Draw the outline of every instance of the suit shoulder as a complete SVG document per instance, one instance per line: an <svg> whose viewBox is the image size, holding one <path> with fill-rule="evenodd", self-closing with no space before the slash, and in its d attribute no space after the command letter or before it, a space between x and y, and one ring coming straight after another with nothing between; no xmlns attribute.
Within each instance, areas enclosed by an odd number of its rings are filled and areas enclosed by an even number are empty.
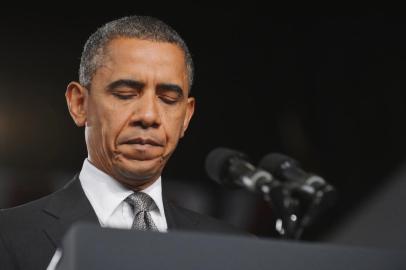
<svg viewBox="0 0 406 270"><path fill-rule="evenodd" d="M0 209L0 221L2 220L1 219L5 220L16 217L20 218L30 216L34 213L44 208L44 207L48 202L53 193L52 193L36 200L20 205L14 207L2 209Z"/></svg>
<svg viewBox="0 0 406 270"><path fill-rule="evenodd" d="M0 225L2 219L8 218L12 218L16 217L20 220L23 218L28 218L36 216L37 213L41 212L45 209L52 206L52 199L63 196L64 193L66 193L67 187L72 186L73 180L60 189L40 198L11 208L0 209Z"/></svg>
<svg viewBox="0 0 406 270"><path fill-rule="evenodd" d="M60 193L61 189L45 196L30 202L10 208L0 209L0 227L1 233L27 231L38 230L50 217L49 212L47 215L45 212L48 207L52 205L52 200L56 194Z"/></svg>

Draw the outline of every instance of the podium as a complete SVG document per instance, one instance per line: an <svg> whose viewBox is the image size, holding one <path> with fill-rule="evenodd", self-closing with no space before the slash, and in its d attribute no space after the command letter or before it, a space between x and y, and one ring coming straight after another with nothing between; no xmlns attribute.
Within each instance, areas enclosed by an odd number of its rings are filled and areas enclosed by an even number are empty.
<svg viewBox="0 0 406 270"><path fill-rule="evenodd" d="M359 247L349 247L255 238L249 237L183 232L160 233L100 228L99 226L87 224L82 224L73 226L63 240L62 249L62 257L56 269L65 270L118 269L122 270L145 269L151 270L174 269L212 270L241 269L249 270L264 269L280 270L295 269L312 269L347 270L351 269L364 270L373 270L406 269L406 251L383 250Z"/></svg>

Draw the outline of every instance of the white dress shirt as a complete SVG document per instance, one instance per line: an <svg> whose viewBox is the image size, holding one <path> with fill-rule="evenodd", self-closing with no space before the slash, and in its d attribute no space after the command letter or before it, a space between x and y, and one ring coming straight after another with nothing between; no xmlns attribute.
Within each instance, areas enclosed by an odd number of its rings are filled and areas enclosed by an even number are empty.
<svg viewBox="0 0 406 270"><path fill-rule="evenodd" d="M130 229L134 218L134 214L129 204L124 201L126 198L134 192L123 185L113 178L97 168L86 159L83 164L79 177L84 192L95 212L101 226L105 227L126 229ZM161 177L159 177L152 185L141 191L147 194L153 199L157 206L156 210L150 211L151 217L157 228L160 232L167 232L167 224L165 216L162 198L162 194Z"/></svg>
<svg viewBox="0 0 406 270"><path fill-rule="evenodd" d="M97 168L86 159L83 164L82 169L79 175L80 182L85 194L94 210L101 226L105 227L126 229L130 229L134 218L134 214L129 204L124 201L133 191L125 187L113 178ZM142 191L150 196L156 204L158 209L150 211L151 217L159 231L162 232L167 232L167 224L164 211L162 196L162 192L161 177L159 177L152 185ZM56 267L62 255L61 251L57 249L46 270L54 270Z"/></svg>

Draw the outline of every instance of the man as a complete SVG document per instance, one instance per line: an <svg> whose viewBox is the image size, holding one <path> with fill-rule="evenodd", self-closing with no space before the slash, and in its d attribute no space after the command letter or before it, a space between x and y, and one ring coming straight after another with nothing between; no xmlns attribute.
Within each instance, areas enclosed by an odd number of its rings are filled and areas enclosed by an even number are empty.
<svg viewBox="0 0 406 270"><path fill-rule="evenodd" d="M192 230L226 232L238 232L231 227L215 220L176 206L167 201L161 190L161 175L166 163L174 151L179 139L184 136L194 111L195 101L189 94L193 79L193 65L191 56L185 43L174 30L159 20L148 17L132 16L111 22L98 29L87 41L82 54L79 72L79 82L72 82L67 86L66 97L69 112L78 127L84 126L88 157L84 162L81 172L63 189L36 201L0 212L0 269L45 269L64 235L71 225L78 221L94 221L105 227L154 230L163 232L169 230Z"/></svg>

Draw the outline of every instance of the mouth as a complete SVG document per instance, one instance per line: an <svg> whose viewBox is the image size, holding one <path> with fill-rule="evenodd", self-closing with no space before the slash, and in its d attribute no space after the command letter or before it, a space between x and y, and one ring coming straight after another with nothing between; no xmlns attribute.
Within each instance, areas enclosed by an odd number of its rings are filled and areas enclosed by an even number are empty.
<svg viewBox="0 0 406 270"><path fill-rule="evenodd" d="M138 136L140 137L135 137L129 138L131 137L124 138L118 143L119 147L116 153L128 160L144 161L155 160L161 157L163 153L164 149L164 143L156 138L150 137L144 137Z"/></svg>
<svg viewBox="0 0 406 270"><path fill-rule="evenodd" d="M126 141L123 142L123 144L136 145L149 146L153 146L162 147L163 145L155 140L150 138L146 138L138 137L136 138L130 139Z"/></svg>

